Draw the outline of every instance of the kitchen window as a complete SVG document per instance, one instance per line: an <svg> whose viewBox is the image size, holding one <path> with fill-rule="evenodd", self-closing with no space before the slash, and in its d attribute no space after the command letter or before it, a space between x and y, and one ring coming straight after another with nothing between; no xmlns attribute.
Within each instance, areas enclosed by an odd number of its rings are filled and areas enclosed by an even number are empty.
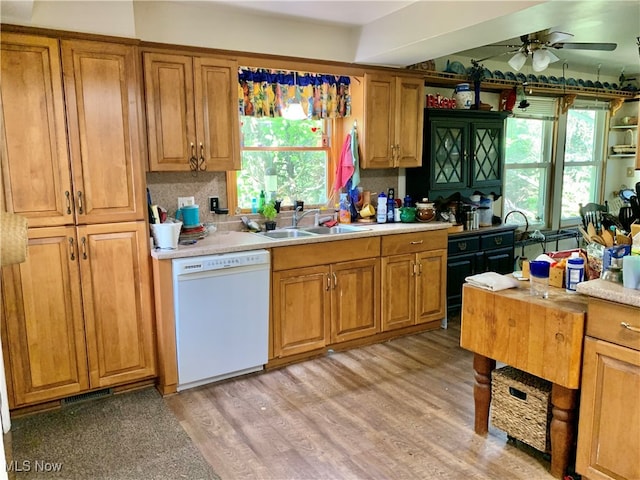
<svg viewBox="0 0 640 480"><path fill-rule="evenodd" d="M505 216L511 210L523 211L532 227L557 229L579 224L579 203L598 202L603 171L603 161L607 105L601 102L578 101L565 113L560 113L556 100L545 98L528 98L531 106L524 111L515 111L514 116L507 119L503 200Z"/></svg>
<svg viewBox="0 0 640 480"><path fill-rule="evenodd" d="M265 191L265 200L280 199L284 207L295 205L295 201L302 200L307 205L323 205L327 203L329 190L331 184L329 132L331 122L326 120L290 120L280 117L263 117L241 116L241 153L242 169L229 174L232 180L227 183L236 186L236 195L237 207L244 211L251 211L253 200L259 198L261 191Z"/></svg>

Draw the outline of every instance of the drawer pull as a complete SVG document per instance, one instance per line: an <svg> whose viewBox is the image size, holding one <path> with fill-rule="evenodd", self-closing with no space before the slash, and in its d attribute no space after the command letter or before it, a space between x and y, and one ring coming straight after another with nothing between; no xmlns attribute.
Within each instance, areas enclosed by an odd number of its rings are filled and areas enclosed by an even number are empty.
<svg viewBox="0 0 640 480"><path fill-rule="evenodd" d="M423 240L418 240L420 241L411 241L410 244L413 245L419 245L423 243Z"/></svg>
<svg viewBox="0 0 640 480"><path fill-rule="evenodd" d="M640 328L638 327L634 327L629 324L626 322L621 322L621 326L625 328L626 329L631 330L631 331L640 333Z"/></svg>
<svg viewBox="0 0 640 480"><path fill-rule="evenodd" d="M467 245L466 242L459 242L458 245L458 249L462 251L466 250L467 249Z"/></svg>
<svg viewBox="0 0 640 480"><path fill-rule="evenodd" d="M498 237L494 238L494 241L495 245L501 245L503 241L503 238L501 237Z"/></svg>

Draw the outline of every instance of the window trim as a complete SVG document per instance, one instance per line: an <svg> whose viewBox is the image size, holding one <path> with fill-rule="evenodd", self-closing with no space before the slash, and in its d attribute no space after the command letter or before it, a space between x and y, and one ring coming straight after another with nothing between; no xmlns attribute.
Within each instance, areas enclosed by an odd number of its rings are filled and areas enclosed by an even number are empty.
<svg viewBox="0 0 640 480"><path fill-rule="evenodd" d="M324 130L327 134L329 141L328 146L314 147L246 147L242 145L238 145L241 164L242 167L242 151L327 151L327 192L328 204L334 196L332 188L335 178L335 174L336 158L339 158L339 152L335 148L337 138L336 133L338 129L335 122L342 119L328 119L321 119L324 123ZM251 214L251 209L239 209L238 202L237 177L237 170L226 171L227 199L227 203L230 214ZM286 211L293 210L293 206L287 205L282 207L280 211ZM317 208L325 205L319 205L305 204L305 207Z"/></svg>

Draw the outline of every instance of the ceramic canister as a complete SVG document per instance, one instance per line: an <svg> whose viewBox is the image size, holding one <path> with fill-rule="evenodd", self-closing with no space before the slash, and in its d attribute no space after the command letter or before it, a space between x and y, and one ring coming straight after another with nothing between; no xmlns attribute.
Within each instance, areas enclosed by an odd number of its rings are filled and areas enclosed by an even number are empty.
<svg viewBox="0 0 640 480"><path fill-rule="evenodd" d="M456 109L470 109L473 103L474 99L474 93L471 91L468 83L462 83L455 86L454 92L454 96L456 103Z"/></svg>

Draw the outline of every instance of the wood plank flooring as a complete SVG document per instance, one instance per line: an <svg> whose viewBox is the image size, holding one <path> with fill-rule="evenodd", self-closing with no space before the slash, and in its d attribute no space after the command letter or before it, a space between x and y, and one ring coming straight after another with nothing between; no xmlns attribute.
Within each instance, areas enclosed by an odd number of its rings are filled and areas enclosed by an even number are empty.
<svg viewBox="0 0 640 480"><path fill-rule="evenodd" d="M193 389L166 398L169 405L216 473L223 479L512 479L542 480L554 478L548 473L548 462L539 455L534 456L507 442L505 433L491 427L487 438L473 433L472 354L459 347L459 319L452 319L448 329L423 333L344 352L266 372Z"/></svg>

